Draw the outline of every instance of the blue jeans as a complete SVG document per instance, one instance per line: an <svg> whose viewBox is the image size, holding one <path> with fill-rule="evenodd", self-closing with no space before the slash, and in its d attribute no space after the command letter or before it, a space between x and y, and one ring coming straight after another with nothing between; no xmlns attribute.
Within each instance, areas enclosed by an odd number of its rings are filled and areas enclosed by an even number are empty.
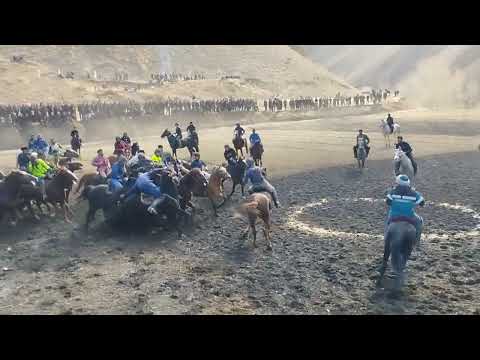
<svg viewBox="0 0 480 360"><path fill-rule="evenodd" d="M415 223L416 234L417 242L418 243L420 239L423 228L423 218L419 216L419 215L415 213L413 218L412 219ZM384 237L386 237L388 226L390 224L391 218L391 213L389 212L385 221Z"/></svg>
<svg viewBox="0 0 480 360"><path fill-rule="evenodd" d="M123 184L121 180L111 178L109 184L109 190L114 193L119 191L123 189Z"/></svg>

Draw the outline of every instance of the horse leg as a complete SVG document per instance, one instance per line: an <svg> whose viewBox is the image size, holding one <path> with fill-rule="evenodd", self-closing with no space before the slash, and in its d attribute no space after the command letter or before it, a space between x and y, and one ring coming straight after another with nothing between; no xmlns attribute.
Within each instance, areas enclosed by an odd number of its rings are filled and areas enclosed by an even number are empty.
<svg viewBox="0 0 480 360"><path fill-rule="evenodd" d="M61 206L64 212L64 218L67 223L71 223L71 221L68 216L67 205L64 201L63 203L62 201Z"/></svg>
<svg viewBox="0 0 480 360"><path fill-rule="evenodd" d="M390 247L390 240L387 236L387 234L385 235L384 250L384 255L382 265L380 266L379 273L379 277L377 281L377 285L380 285L383 280L384 275L387 268L388 262L388 258L389 260L391 250Z"/></svg>
<svg viewBox="0 0 480 360"><path fill-rule="evenodd" d="M237 183L233 183L232 190L228 197L228 198L232 198L230 197L234 194L236 186L237 186Z"/></svg>
<svg viewBox="0 0 480 360"><path fill-rule="evenodd" d="M272 244L270 234L270 221L268 220L269 221L265 221L263 232L264 232L265 239L267 242L267 250L272 250Z"/></svg>
<svg viewBox="0 0 480 360"><path fill-rule="evenodd" d="M256 242L256 235L257 233L255 225L255 220L253 220L252 222L251 220L250 227L252 231L253 239L253 247L255 248L257 247Z"/></svg>
<svg viewBox="0 0 480 360"><path fill-rule="evenodd" d="M96 208L90 208L90 206L86 216L86 222L85 227L87 232L88 231L90 222L94 220L97 210Z"/></svg>
<svg viewBox="0 0 480 360"><path fill-rule="evenodd" d="M40 221L40 217L39 216L35 214L34 210L30 201L29 200L26 204L29 211L33 219L37 220L35 221Z"/></svg>
<svg viewBox="0 0 480 360"><path fill-rule="evenodd" d="M249 235L250 225L248 225L246 229L241 233L240 238L240 239L244 239Z"/></svg>

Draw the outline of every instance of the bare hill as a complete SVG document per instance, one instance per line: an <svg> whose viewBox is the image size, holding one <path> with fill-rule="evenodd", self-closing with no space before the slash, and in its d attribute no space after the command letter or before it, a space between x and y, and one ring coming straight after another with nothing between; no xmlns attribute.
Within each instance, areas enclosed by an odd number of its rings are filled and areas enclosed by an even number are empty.
<svg viewBox="0 0 480 360"><path fill-rule="evenodd" d="M318 46L304 45L292 47L345 79L356 86L392 87L397 88L412 101L419 105L440 107L477 106L480 102L480 46L474 45L419 45L329 46Z"/></svg>
<svg viewBox="0 0 480 360"><path fill-rule="evenodd" d="M141 100L160 97L196 97L244 96L261 98L278 94L284 96L332 95L338 92L347 93L355 90L352 86L328 71L323 67L286 46L245 46L241 45L209 46L200 45L178 46L77 45L14 46L1 45L0 50L0 98L2 103L23 103L34 102L112 100L132 99ZM158 87L143 86L140 91L134 92L130 91L136 83L148 81L151 73L164 71L185 73L200 72L206 73L208 79L199 81L182 81ZM115 73L121 71L128 73L129 82L115 83L111 81ZM75 72L75 80L60 79L56 77L59 68L64 73L71 71ZM86 75L88 71L92 77L94 71L102 77L102 81L87 80ZM12 55L24 55L24 63L11 63ZM239 75L240 79L219 80L224 75Z"/></svg>

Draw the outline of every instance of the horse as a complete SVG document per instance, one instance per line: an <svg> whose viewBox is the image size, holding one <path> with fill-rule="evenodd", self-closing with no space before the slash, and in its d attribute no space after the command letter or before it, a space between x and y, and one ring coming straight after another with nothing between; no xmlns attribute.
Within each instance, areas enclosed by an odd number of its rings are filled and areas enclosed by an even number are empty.
<svg viewBox="0 0 480 360"><path fill-rule="evenodd" d="M3 216L3 214L7 212L11 215L11 225L15 227L17 220L17 216L16 211L17 207L23 203L23 202L18 196L23 185L34 185L37 178L23 171L18 170L14 170L3 179L0 183L0 220Z"/></svg>
<svg viewBox="0 0 480 360"><path fill-rule="evenodd" d="M235 137L233 138L232 142L234 146L237 156L238 158L238 151L240 150L242 158L244 156L243 151L244 146L245 148L246 154L248 154L248 143L246 139L239 134L237 133Z"/></svg>
<svg viewBox="0 0 480 360"><path fill-rule="evenodd" d="M95 186L96 185L106 184L108 179L103 177L97 173L93 173L88 173L83 175L79 181L76 189L75 194L78 194L82 188L85 188L91 185Z"/></svg>
<svg viewBox="0 0 480 360"><path fill-rule="evenodd" d="M198 136L197 139L197 144L191 135L184 139L179 139L167 129L161 134L161 139L166 137L172 150L172 153L176 160L178 159L177 154L177 149L179 149L187 147L191 157L193 156L194 148L198 150Z"/></svg>
<svg viewBox="0 0 480 360"><path fill-rule="evenodd" d="M390 137L391 135L396 136L400 135L400 127L396 122L393 126L393 132L392 132L390 127L386 121L385 119L382 119L379 127L381 128L385 139L386 148L392 147L391 146L391 142Z"/></svg>
<svg viewBox="0 0 480 360"><path fill-rule="evenodd" d="M358 166L361 170L362 169L365 167L365 163L367 156L366 148L364 143L359 141L358 147L357 150L357 158Z"/></svg>
<svg viewBox="0 0 480 360"><path fill-rule="evenodd" d="M70 208L68 204L68 196L72 188L74 183L78 182L78 178L73 173L66 169L64 170L59 170L53 179L46 184L46 201L53 205L54 212L55 214L55 206L59 203L64 212L64 218L66 222L71 223L71 221L68 215L71 215L73 218L73 213Z"/></svg>
<svg viewBox="0 0 480 360"><path fill-rule="evenodd" d="M229 199L234 193L237 185L241 185L242 197L244 194L244 189L245 187L244 178L246 170L246 162L240 158L237 162L233 161L229 162L226 168L231 177L233 183L232 190L228 197Z"/></svg>
<svg viewBox="0 0 480 360"><path fill-rule="evenodd" d="M380 276L376 285L380 285L382 281L391 255L392 267L396 276L395 277L395 289L398 290L403 286L404 278L404 271L407 262L411 254L414 245L416 241L416 230L414 225L406 221L391 222L387 228L385 237L383 262L380 268Z"/></svg>
<svg viewBox="0 0 480 360"><path fill-rule="evenodd" d="M226 201L223 184L227 179L231 179L231 177L227 171L224 166L218 166L213 168L208 182L207 191L207 195L211 203L215 216L218 216L217 209L221 207ZM217 205L217 200L221 199L223 201Z"/></svg>
<svg viewBox="0 0 480 360"><path fill-rule="evenodd" d="M246 230L241 234L240 238L250 237L250 231L253 235L253 247L256 248L256 235L257 233L256 228L257 218L263 221L264 226L263 230L268 250L272 250L272 243L270 235L271 229L271 224L272 202L271 195L266 192L259 192L251 194L237 209L236 215L247 219L249 224Z"/></svg>
<svg viewBox="0 0 480 360"><path fill-rule="evenodd" d="M178 187L180 206L184 211L187 206L191 208L194 215L195 213L195 207L191 201L193 195L201 197L207 197L207 191L208 183L202 173L199 169L193 169L189 171L180 179Z"/></svg>
<svg viewBox="0 0 480 360"><path fill-rule="evenodd" d="M256 166L263 166L262 161L262 157L264 150L263 146L261 143L257 142L258 143L253 144L250 149L250 153L254 161Z"/></svg>
<svg viewBox="0 0 480 360"><path fill-rule="evenodd" d="M394 173L395 177L401 174L407 175L410 181L413 186L415 176L414 169L411 161L405 153L399 148L395 149L394 158Z"/></svg>

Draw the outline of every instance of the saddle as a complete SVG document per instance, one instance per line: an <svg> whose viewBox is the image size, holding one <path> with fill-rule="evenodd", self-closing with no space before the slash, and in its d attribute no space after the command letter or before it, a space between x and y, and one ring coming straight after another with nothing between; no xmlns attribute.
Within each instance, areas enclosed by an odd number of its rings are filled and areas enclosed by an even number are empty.
<svg viewBox="0 0 480 360"><path fill-rule="evenodd" d="M402 216L396 216L391 219L389 223L400 222L406 222L416 227L416 223L414 219L410 217Z"/></svg>

